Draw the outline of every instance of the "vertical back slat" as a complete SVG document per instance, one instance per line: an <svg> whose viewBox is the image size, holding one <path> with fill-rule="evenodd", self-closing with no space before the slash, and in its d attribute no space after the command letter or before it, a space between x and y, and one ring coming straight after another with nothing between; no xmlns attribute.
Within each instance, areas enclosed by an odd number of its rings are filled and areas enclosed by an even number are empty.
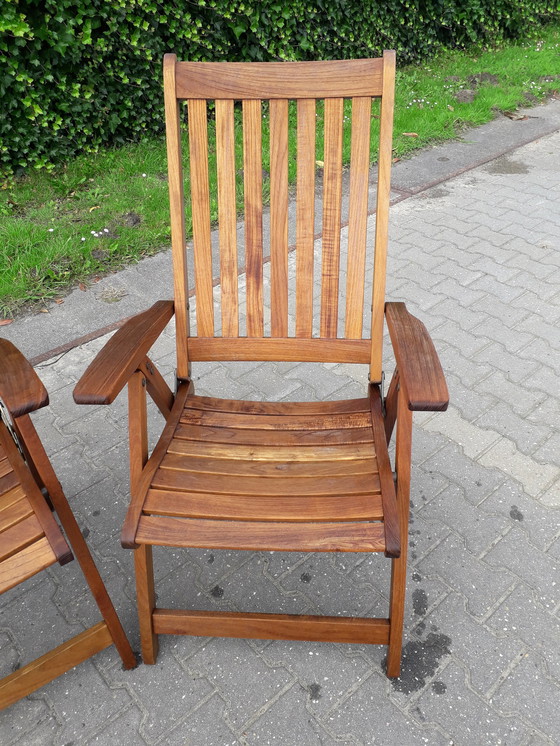
<svg viewBox="0 0 560 746"><path fill-rule="evenodd" d="M390 198L390 176L392 160L392 136L394 101L395 51L385 51L383 55L384 64L383 71L383 85L380 120L380 132L376 218L375 247L371 332L372 350L370 369L370 382L381 382L382 372L382 353L387 251L388 229L388 217Z"/></svg>
<svg viewBox="0 0 560 746"><path fill-rule="evenodd" d="M163 69L167 152L168 166L168 183L170 206L170 217L174 278L174 288L177 352L177 378L187 378L190 374L188 351L189 324L188 309L188 282L185 246L186 242L184 212L184 205L180 127L180 112L176 94L176 83L175 74L177 58L175 54L165 54Z"/></svg>
<svg viewBox="0 0 560 746"><path fill-rule="evenodd" d="M306 338L312 337L313 319L313 279L314 257L315 187L315 173L316 107L314 99L299 99L297 103L297 150L296 235L296 336Z"/></svg>
<svg viewBox="0 0 560 746"><path fill-rule="evenodd" d="M270 220L271 236L270 241L271 263L271 336L276 337L284 337L288 335L288 100L274 99L269 103L270 121Z"/></svg>
<svg viewBox="0 0 560 746"><path fill-rule="evenodd" d="M238 313L238 274L235 163L234 112L234 102L230 100L215 100L218 194L221 302L222 336L229 337L237 336L239 332Z"/></svg>
<svg viewBox="0 0 560 746"><path fill-rule="evenodd" d="M210 234L210 199L209 195L207 117L206 101L190 99L188 104L191 188L196 300L197 322L197 336L213 336L214 328L211 239Z"/></svg>
<svg viewBox="0 0 560 746"><path fill-rule="evenodd" d="M349 199L348 251L347 268L345 338L362 338L365 271L368 195L371 118L371 98L359 97L352 100L351 161Z"/></svg>
<svg viewBox="0 0 560 746"><path fill-rule="evenodd" d="M245 241L246 276L247 288L247 337L263 337L263 315L262 216L262 145L261 122L261 100L243 100L243 151L244 173Z"/></svg>
<svg viewBox="0 0 560 746"><path fill-rule="evenodd" d="M324 166L323 211L322 268L322 279L320 337L334 338L337 336L340 251L340 236L342 173L341 162L342 156L343 106L344 102L342 98L325 99L324 110Z"/></svg>

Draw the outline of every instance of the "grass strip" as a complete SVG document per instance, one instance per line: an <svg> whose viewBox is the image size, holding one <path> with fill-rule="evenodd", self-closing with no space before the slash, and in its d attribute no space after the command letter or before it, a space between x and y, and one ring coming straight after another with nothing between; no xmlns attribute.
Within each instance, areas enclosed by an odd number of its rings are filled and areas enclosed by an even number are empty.
<svg viewBox="0 0 560 746"><path fill-rule="evenodd" d="M51 172L37 171L2 186L0 193L0 318L7 318L49 298L57 298L77 282L87 283L99 276L169 247L169 224L165 145L161 138L80 157ZM467 127L479 125L492 119L498 111L513 111L520 105L534 104L560 89L560 25L545 27L532 42L506 45L496 50L445 53L423 64L398 69L394 133L394 157L403 158L425 145L455 138ZM213 126L209 127L212 220L217 218ZM290 110L290 152L295 152L295 110ZM345 125L343 158L350 161L350 128ZM267 107L263 107L263 152L268 148ZM290 181L295 182L295 163L290 158ZM186 201L186 225L190 229L190 204ZM237 163L242 163L241 142L237 142ZM267 196L266 172L269 168L264 154L265 200ZM322 160L321 139L318 135L317 160ZM241 182L238 189L239 206L243 203ZM188 195L188 177L184 188Z"/></svg>

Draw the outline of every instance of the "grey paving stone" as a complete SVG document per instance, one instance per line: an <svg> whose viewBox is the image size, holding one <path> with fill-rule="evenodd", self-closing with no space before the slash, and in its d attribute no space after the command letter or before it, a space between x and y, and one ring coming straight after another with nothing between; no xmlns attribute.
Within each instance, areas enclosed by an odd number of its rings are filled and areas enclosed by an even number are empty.
<svg viewBox="0 0 560 746"><path fill-rule="evenodd" d="M558 703L560 696L560 686L545 674L541 657L532 652L521 659L520 663L509 675L493 696L492 701L499 710L517 713L539 733L545 735L554 743L560 731L560 711L558 707Z"/></svg>
<svg viewBox="0 0 560 746"><path fill-rule="evenodd" d="M87 686L83 685L85 671L74 668L48 685L48 694L54 717L63 724L58 731L54 743L65 744L74 737L76 724L79 723L81 737L84 741L110 719L131 705L131 697L127 691L117 687L109 687L91 660L80 665L87 669Z"/></svg>
<svg viewBox="0 0 560 746"><path fill-rule="evenodd" d="M302 704L317 717L321 717L335 707L346 694L361 679L370 672L371 664L367 657L362 654L348 655L348 646L308 642L294 642L274 641L263 650L261 655L268 665L276 667L283 666L297 681L300 687L308 694L307 698L301 698Z"/></svg>
<svg viewBox="0 0 560 746"><path fill-rule="evenodd" d="M391 685L378 674L374 672L349 696L332 712L324 717L325 725L337 736L337 740L353 736L359 745L380 744L449 744L449 739L431 724L421 725L414 713L404 712L387 697ZM372 714L367 718L362 717L365 712Z"/></svg>
<svg viewBox="0 0 560 746"><path fill-rule="evenodd" d="M139 729L141 737L149 744L156 743L158 739L166 737L169 732L196 708L198 704L213 692L213 687L204 679L187 672L175 658L172 652L174 644L173 638L162 636L160 640L160 659L165 660L165 665L142 665L135 669L134 673L113 669L111 673L110 684L117 692L126 691L128 699L135 703L142 713L142 719Z"/></svg>
<svg viewBox="0 0 560 746"><path fill-rule="evenodd" d="M493 515L486 512L484 508L485 502L475 506L466 499L466 488L454 484L449 486L420 509L420 515L431 521L437 520L463 537L470 552L476 555L480 553L501 537L502 532L511 525L511 521L502 516Z"/></svg>
<svg viewBox="0 0 560 746"><path fill-rule="evenodd" d="M332 746L336 743L349 744L353 742L345 740L340 741L331 737L329 733L305 706L310 696L308 691L296 683L279 699L272 702L270 707L250 726L246 730L246 737L248 746L267 746L275 744L282 746L287 743L304 743L310 746Z"/></svg>
<svg viewBox="0 0 560 746"><path fill-rule="evenodd" d="M435 575L443 579L449 587L459 591L467 598L469 612L476 617L481 617L488 613L501 595L505 593L514 585L516 578L514 574L503 569L494 567L477 558L466 549L463 540L456 535L450 534L441 543L419 562L418 567L420 573L425 574Z"/></svg>
<svg viewBox="0 0 560 746"><path fill-rule="evenodd" d="M499 402L478 417L476 421L477 426L497 432L515 442L517 449L526 454L532 453L542 443L549 438L552 433L552 428L543 422L541 417L538 421L539 425L517 415L503 402Z"/></svg>
<svg viewBox="0 0 560 746"><path fill-rule="evenodd" d="M528 356L525 349L514 355L507 351L503 345L493 342L474 355L474 362L486 363L500 370L507 375L510 380L517 383L523 380L536 371L539 367L539 363L532 355L530 359L524 359ZM547 358L541 357L536 358L542 360Z"/></svg>
<svg viewBox="0 0 560 746"><path fill-rule="evenodd" d="M87 744L99 746L111 746L114 744L130 744L130 746L144 746L146 742L139 733L139 729L142 717L142 713L136 705L132 704L116 717L112 718L109 723L105 724L97 733L88 739Z"/></svg>
<svg viewBox="0 0 560 746"><path fill-rule="evenodd" d="M531 545L525 533L516 526L484 556L485 562L497 568L506 568L512 573L523 579L525 583L535 591L539 600L547 609L553 609L560 601L560 565L555 558Z"/></svg>
<svg viewBox="0 0 560 746"><path fill-rule="evenodd" d="M517 714L518 708L512 707L513 716L503 717L482 697L473 692L468 686L464 668L452 661L443 672L438 673L430 688L425 690L413 710L415 717L429 723L440 722L449 734L453 746L470 746L475 743L484 746L497 746L498 744L521 745L528 736L530 731Z"/></svg>
<svg viewBox="0 0 560 746"><path fill-rule="evenodd" d="M520 640L529 648L537 652L545 661L549 675L560 683L560 651L557 646L560 638L560 619L555 616L540 603L532 589L523 583L519 583L487 621L486 624L498 634L512 640Z"/></svg>
<svg viewBox="0 0 560 746"><path fill-rule="evenodd" d="M465 497L472 503L476 505L505 481L504 475L495 470L485 468L465 456L461 449L453 444L449 444L431 457L423 464L423 468L435 471L441 474L452 482L465 487Z"/></svg>
<svg viewBox="0 0 560 746"><path fill-rule="evenodd" d="M202 678L211 684L219 693L224 702L224 717L229 726L237 731L245 730L259 712L263 711L293 685L295 678L283 665L269 664L244 640L221 639L212 639L202 648L184 661L185 668L192 676Z"/></svg>
<svg viewBox="0 0 560 746"><path fill-rule="evenodd" d="M497 513L509 518L509 526L517 526L526 532L532 544L541 550L546 549L557 534L558 528L555 512L540 504L528 495L514 481L508 481L499 487L479 504L483 511Z"/></svg>
<svg viewBox="0 0 560 746"><path fill-rule="evenodd" d="M244 746L246 740L242 735L239 741L224 718L225 703L218 694L213 694L199 706L168 734L167 733L163 742L168 746L238 746Z"/></svg>
<svg viewBox="0 0 560 746"><path fill-rule="evenodd" d="M499 679L501 675L525 650L525 646L514 631L493 627L491 632L485 624L473 618L468 612L465 599L456 593L451 593L425 618L424 623L427 629L446 635L450 638L449 648L454 659L460 661L464 668L470 672L470 685L480 695L484 695Z"/></svg>

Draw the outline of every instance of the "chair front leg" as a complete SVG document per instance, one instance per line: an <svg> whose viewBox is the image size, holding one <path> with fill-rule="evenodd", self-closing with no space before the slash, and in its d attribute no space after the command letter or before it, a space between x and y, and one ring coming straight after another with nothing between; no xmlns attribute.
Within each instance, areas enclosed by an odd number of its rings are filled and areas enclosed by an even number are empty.
<svg viewBox="0 0 560 746"><path fill-rule="evenodd" d="M387 659L387 676L392 677L398 677L400 673L405 600L408 542L408 532L410 496L411 450L412 428L412 413L408 406L408 401L401 386L398 393L396 420L397 425L395 463L396 471L396 492L401 541L401 550L400 557L392 560L390 603L390 632L389 647Z"/></svg>
<svg viewBox="0 0 560 746"><path fill-rule="evenodd" d="M147 380L142 370L137 370L130 379L128 384L129 418L130 487L132 495L138 491L143 469L148 461L147 406ZM134 552L137 600L143 662L151 664L156 662L158 647L157 637L153 632L152 614L155 604L152 552L151 546L140 545Z"/></svg>

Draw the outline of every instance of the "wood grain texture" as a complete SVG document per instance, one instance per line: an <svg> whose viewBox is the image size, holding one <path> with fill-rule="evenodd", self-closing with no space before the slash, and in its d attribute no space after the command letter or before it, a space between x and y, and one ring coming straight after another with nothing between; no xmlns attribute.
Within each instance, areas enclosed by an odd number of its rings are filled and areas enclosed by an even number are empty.
<svg viewBox="0 0 560 746"><path fill-rule="evenodd" d="M390 194L390 181L392 161L392 141L395 76L395 51L385 51L383 57L383 88L381 104L376 213L375 249L372 305L371 340L371 356L369 380L374 383L382 383L383 313L385 299L388 229Z"/></svg>
<svg viewBox="0 0 560 746"><path fill-rule="evenodd" d="M135 535L145 496L153 476L165 454L183 410L184 404L188 394L192 387L192 382L180 382L171 413L161 434L159 440L135 485L135 489L131 493L131 499L121 533L121 543L124 548L136 548Z"/></svg>
<svg viewBox="0 0 560 746"><path fill-rule="evenodd" d="M263 257L262 236L262 145L261 100L243 100L243 147L245 222L245 257L247 292L247 337L261 337L263 333L263 272L262 263Z"/></svg>
<svg viewBox="0 0 560 746"><path fill-rule="evenodd" d="M380 488L382 497L385 538L385 556L395 558L400 557L400 540L399 519L393 474L386 445L386 437L383 418L381 395L378 387L374 384L370 384L369 388L373 436L377 458L377 463L379 474Z"/></svg>
<svg viewBox="0 0 560 746"><path fill-rule="evenodd" d="M284 522L275 524L267 522L231 521L174 518L166 516L144 516L140 519L136 538L138 543L165 546L266 551L370 552L385 550L383 523L290 523Z"/></svg>
<svg viewBox="0 0 560 746"><path fill-rule="evenodd" d="M187 425L179 424L175 431L174 438L187 441L200 441L206 447L209 443L226 444L233 444L237 446L252 446L256 445L274 448L281 446L291 446L304 447L310 451L315 450L316 452L327 453L326 448L370 443L372 439L371 428L368 422L367 427L346 429L281 431L255 429L245 430L222 427L202 427L198 425Z"/></svg>
<svg viewBox="0 0 560 746"><path fill-rule="evenodd" d="M188 400L188 408L206 410L261 415L316 415L324 415L357 412L368 412L370 408L368 399L364 398L345 400L337 400L322 402L280 402L258 401L247 401L215 398L207 396L191 395Z"/></svg>
<svg viewBox="0 0 560 746"><path fill-rule="evenodd" d="M10 462L18 481L33 511L33 517L40 527L40 533L35 536L33 540L38 539L41 533L45 535L55 555L60 563L64 564L72 559L71 551L63 535L34 479L28 466L24 461L5 425L0 420L0 445ZM21 548L31 543L22 536ZM19 419L24 421L29 420L29 415L22 415ZM3 540L7 539L4 534Z"/></svg>
<svg viewBox="0 0 560 746"><path fill-rule="evenodd" d="M411 460L412 430L412 414L408 407L404 392L402 387L399 392L399 398L397 410L397 432L395 454L397 509L398 507L401 548L400 557L392 560L390 598L389 611L391 627L388 653L387 658L387 676L392 678L400 675L406 588L406 570L408 550L408 535L410 500Z"/></svg>
<svg viewBox="0 0 560 746"><path fill-rule="evenodd" d="M190 173L191 177L190 186L191 195L195 280L197 333L201 336L212 336L214 332L213 281L210 221L210 201L208 163L207 106L204 100L188 100Z"/></svg>
<svg viewBox="0 0 560 746"><path fill-rule="evenodd" d="M17 417L36 410L49 404L48 393L32 367L20 351L8 339L0 338L0 396L12 417Z"/></svg>
<svg viewBox="0 0 560 746"><path fill-rule="evenodd" d="M340 643L387 644L389 637L389 620L381 618L360 618L352 617L268 614L233 612L195 611L186 611L171 609L157 609L154 613L154 626L157 632L164 634L234 637L250 639L270 639L316 641L328 641Z"/></svg>
<svg viewBox="0 0 560 746"><path fill-rule="evenodd" d="M233 337L239 334L238 287L237 222L235 145L234 132L234 101L215 101L218 198L219 235L220 255L220 277L222 332L224 336Z"/></svg>
<svg viewBox="0 0 560 746"><path fill-rule="evenodd" d="M230 361L253 360L312 362L330 362L369 363L371 345L369 340L354 340L319 338L307 339L286 337L288 338L206 338L192 337L189 343L190 356L192 361L226 360Z"/></svg>
<svg viewBox="0 0 560 746"><path fill-rule="evenodd" d="M262 431L276 430L291 431L336 430L366 427L370 425L369 413L359 412L336 414L329 413L325 416L313 415L294 415L287 417L280 415L267 414L256 416L249 413L235 413L209 410L191 409L187 405L181 416L181 422L185 424L193 424L211 427L220 427L242 429L252 429Z"/></svg>
<svg viewBox="0 0 560 746"><path fill-rule="evenodd" d="M408 405L411 410L446 411L449 400L449 395L442 368L435 348L425 326L415 317L408 312L404 303L386 303L386 319L398 367L401 387L407 391Z"/></svg>
<svg viewBox="0 0 560 746"><path fill-rule="evenodd" d="M149 350L174 314L174 301L157 301L151 308L129 319L109 340L83 374L73 392L74 400L77 404L111 404L134 372L144 360Z"/></svg>
<svg viewBox="0 0 560 746"><path fill-rule="evenodd" d="M25 415L18 420L18 426L21 437L40 483L44 485L71 547L74 555L80 566L93 597L106 624L125 668L130 669L136 667L136 660L126 635L78 524L70 507L29 415Z"/></svg>
<svg viewBox="0 0 560 746"><path fill-rule="evenodd" d="M170 217L176 326L177 348L177 377L187 379L190 375L188 352L189 323L188 306L188 282L186 252L186 240L184 206L180 112L177 96L176 75L177 59L175 54L164 54L163 71L167 153L168 165L168 183L170 206Z"/></svg>
<svg viewBox="0 0 560 746"><path fill-rule="evenodd" d="M279 497L268 494L256 497L221 495L207 493L173 492L153 489L149 490L144 507L145 514L165 515L181 517L244 521L275 522L281 521L296 522L381 520L383 516L379 495L368 495L354 496L342 499L339 495L322 497L318 499L310 498L303 500L299 494Z"/></svg>
<svg viewBox="0 0 560 746"><path fill-rule="evenodd" d="M270 100L269 107L270 137L270 252L271 274L271 337L286 337L288 333L288 100Z"/></svg>
<svg viewBox="0 0 560 746"><path fill-rule="evenodd" d="M366 247L369 182L369 163L371 120L371 98L354 98L352 104L351 157L349 195L347 278L345 291L346 301L345 336L349 338L361 338L362 334L364 299Z"/></svg>
<svg viewBox="0 0 560 746"><path fill-rule="evenodd" d="M243 100L247 99L324 98L344 96L379 96L382 90L383 64L381 59L363 59L332 62L315 61L311 62L223 63L193 62L179 62L176 67L177 97L181 99L195 98Z"/></svg>
<svg viewBox="0 0 560 746"><path fill-rule="evenodd" d="M112 639L104 621L98 624L83 632L27 665L14 672L0 681L0 709L3 709L18 701L97 653L112 645Z"/></svg>
<svg viewBox="0 0 560 746"><path fill-rule="evenodd" d="M47 539L43 537L0 563L0 593L7 591L23 582L25 580L57 562L57 558L50 545Z"/></svg>
<svg viewBox="0 0 560 746"><path fill-rule="evenodd" d="M336 338L338 323L338 303L340 256L341 205L342 187L343 98L326 99L324 107L324 162L322 248L321 283L321 307L320 336L326 338Z"/></svg>
<svg viewBox="0 0 560 746"><path fill-rule="evenodd" d="M297 101L297 169L296 206L296 337L311 338L313 330L314 246L315 220L316 118L316 107L314 99L302 99Z"/></svg>
<svg viewBox="0 0 560 746"><path fill-rule="evenodd" d="M156 604L154 582L152 547L143 545L136 549L134 553L138 613L141 639L142 660L148 664L156 664L159 646L157 635L154 630L152 616Z"/></svg>

